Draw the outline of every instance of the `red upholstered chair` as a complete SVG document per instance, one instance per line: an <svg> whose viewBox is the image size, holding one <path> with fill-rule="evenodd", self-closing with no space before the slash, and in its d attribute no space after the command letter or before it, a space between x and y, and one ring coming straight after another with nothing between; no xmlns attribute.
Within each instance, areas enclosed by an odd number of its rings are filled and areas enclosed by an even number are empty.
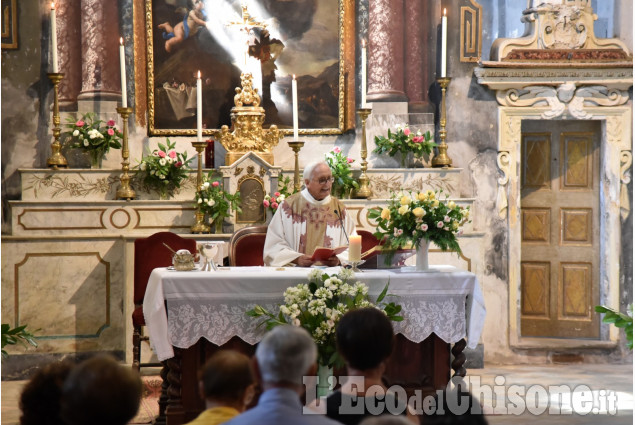
<svg viewBox="0 0 635 425"><path fill-rule="evenodd" d="M141 355L141 341L147 341L148 337L143 335L142 329L145 325L142 306L150 274L154 268L171 266L173 253L165 247L164 243L175 251L186 249L194 254L196 250L196 241L192 239L185 239L172 232L158 232L146 238L136 239L134 243L134 310L132 315L133 327L133 367L138 371L140 367L161 365L152 363L140 363Z"/></svg>
<svg viewBox="0 0 635 425"><path fill-rule="evenodd" d="M264 266L263 256L263 252L267 229L267 226L252 226L240 229L234 233L230 240L230 247L229 258L230 266Z"/></svg>

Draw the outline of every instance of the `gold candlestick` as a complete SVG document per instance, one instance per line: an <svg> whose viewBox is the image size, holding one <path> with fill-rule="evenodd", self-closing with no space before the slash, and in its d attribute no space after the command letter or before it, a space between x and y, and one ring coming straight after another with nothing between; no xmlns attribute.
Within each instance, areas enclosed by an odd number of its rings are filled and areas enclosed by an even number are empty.
<svg viewBox="0 0 635 425"><path fill-rule="evenodd" d="M65 74L62 73L49 73L47 74L54 87L54 96L53 119L54 126L53 130L54 140L51 145L52 155L47 160L47 166L55 170L59 168L67 168L68 164L66 158L61 153L60 135L61 131L60 125L59 104L59 84Z"/></svg>
<svg viewBox="0 0 635 425"><path fill-rule="evenodd" d="M192 142L192 146L196 149L198 155L197 170L197 176L196 187L197 191L201 190L203 182L202 163L202 154L207 145L207 141L199 141L201 140ZM196 222L191 228L191 233L210 233L210 226L204 223L204 218L205 214L197 209L195 216Z"/></svg>
<svg viewBox="0 0 635 425"><path fill-rule="evenodd" d="M299 141L292 141L287 143L294 152L295 157L294 180L294 191L297 192L301 190L301 184L299 170L299 153L305 142Z"/></svg>
<svg viewBox="0 0 635 425"><path fill-rule="evenodd" d="M432 159L432 167L438 167L449 168L452 164L452 159L447 154L448 146L446 142L447 133L446 128L446 90L451 80L450 76L443 78L436 78L442 90L442 95L440 111L440 129L439 133L441 142L438 147L439 154Z"/></svg>
<svg viewBox="0 0 635 425"><path fill-rule="evenodd" d="M356 190L354 196L357 198L362 198L366 199L371 198L372 192L369 186L369 182L370 180L366 173L368 164L367 159L366 125L366 121L372 110L369 108L360 108L358 111L362 124L361 158L362 158L361 165L361 174L359 180L360 185L358 190Z"/></svg>
<svg viewBox="0 0 635 425"><path fill-rule="evenodd" d="M122 174L120 178L121 184L116 194L116 198L130 200L136 198L136 195L134 191L130 186L130 177L128 173L129 169L129 157L128 134L128 119L132 112L132 108L125 108L121 107L116 109L118 113L122 118L123 122L122 164Z"/></svg>

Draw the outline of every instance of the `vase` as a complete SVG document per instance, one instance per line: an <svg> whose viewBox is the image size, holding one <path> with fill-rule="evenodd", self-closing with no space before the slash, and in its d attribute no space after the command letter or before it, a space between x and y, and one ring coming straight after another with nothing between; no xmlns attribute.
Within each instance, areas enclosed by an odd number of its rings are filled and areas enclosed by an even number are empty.
<svg viewBox="0 0 635 425"><path fill-rule="evenodd" d="M326 365L318 364L318 373L317 396L319 397L326 396L329 392L329 379L333 374L333 368Z"/></svg>
<svg viewBox="0 0 635 425"><path fill-rule="evenodd" d="M428 259L429 247L430 241L423 238L420 242L418 247L416 251L416 264L415 271L425 271L429 270L429 264Z"/></svg>
<svg viewBox="0 0 635 425"><path fill-rule="evenodd" d="M104 157L103 152L94 150L90 151L91 165L91 169L101 169L102 167L103 155Z"/></svg>
<svg viewBox="0 0 635 425"><path fill-rule="evenodd" d="M222 230L223 224L223 219L219 218L214 221L214 226L215 232L216 234L220 234L223 233L223 228Z"/></svg>

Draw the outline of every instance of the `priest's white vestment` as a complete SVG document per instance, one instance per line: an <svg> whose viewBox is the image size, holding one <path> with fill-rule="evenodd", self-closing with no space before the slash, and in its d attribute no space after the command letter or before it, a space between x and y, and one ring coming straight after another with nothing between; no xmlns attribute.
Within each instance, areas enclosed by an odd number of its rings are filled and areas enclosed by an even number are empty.
<svg viewBox="0 0 635 425"><path fill-rule="evenodd" d="M265 242L263 257L265 265L278 267L287 265L297 258L304 254L311 255L316 247L320 246L333 248L344 245L348 245L347 236L355 234L355 225L353 219L347 213L344 205L338 200L329 195L322 200L317 200L305 189L300 192L290 196L280 204L269 225ZM337 256L342 260L348 260L348 249Z"/></svg>

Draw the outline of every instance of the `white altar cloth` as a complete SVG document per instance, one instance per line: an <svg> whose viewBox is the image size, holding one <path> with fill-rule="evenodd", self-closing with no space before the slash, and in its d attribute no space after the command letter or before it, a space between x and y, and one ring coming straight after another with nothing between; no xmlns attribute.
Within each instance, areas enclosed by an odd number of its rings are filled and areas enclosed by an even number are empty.
<svg viewBox="0 0 635 425"><path fill-rule="evenodd" d="M159 360L163 361L174 356L173 347L188 348L202 338L220 346L236 335L251 345L257 343L265 333L264 326L258 327L259 320L248 316L244 313L258 304L273 312L283 301L283 292L287 287L306 282L310 268L234 267L212 272L189 271L183 272L158 268L151 273L143 305L143 310L151 344ZM384 300L402 305L404 321L393 322L395 333L401 333L413 342L422 342L433 332L446 343L454 343L466 337L468 348L475 348L478 343L485 320L485 307L482 292L475 275L452 266L434 266L439 271L423 273L394 270L366 270L355 275L355 279L368 285L370 298L375 300L389 281L389 293L398 296ZM338 268L325 269L328 274L337 274Z"/></svg>

